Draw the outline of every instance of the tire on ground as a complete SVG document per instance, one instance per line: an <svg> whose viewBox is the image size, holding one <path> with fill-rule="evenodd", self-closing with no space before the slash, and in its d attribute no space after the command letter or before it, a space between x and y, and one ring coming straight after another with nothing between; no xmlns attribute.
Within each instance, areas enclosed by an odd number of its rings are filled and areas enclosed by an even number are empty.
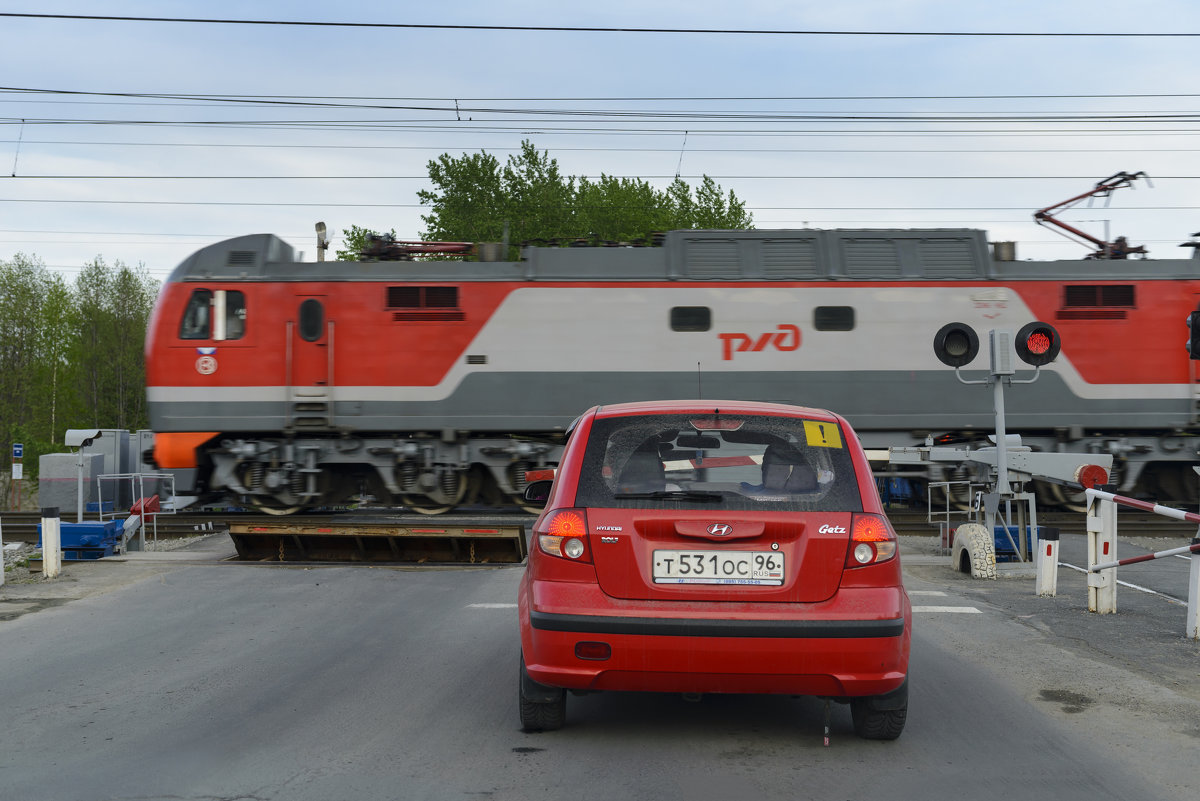
<svg viewBox="0 0 1200 801"><path fill-rule="evenodd" d="M566 690L559 688L552 688L534 681L527 673L522 653L519 674L519 710L522 727L525 732L551 731L559 729L564 725L566 710Z"/></svg>
<svg viewBox="0 0 1200 801"><path fill-rule="evenodd" d="M966 523L958 527L955 531L952 548L952 565L961 572L969 572L975 578L996 579L997 575L994 539L985 526L977 523Z"/></svg>
<svg viewBox="0 0 1200 801"><path fill-rule="evenodd" d="M855 734L860 738L872 740L894 740L900 736L905 726L908 706L908 684L906 679L903 685L894 692L881 696L854 698L850 699L851 713Z"/></svg>

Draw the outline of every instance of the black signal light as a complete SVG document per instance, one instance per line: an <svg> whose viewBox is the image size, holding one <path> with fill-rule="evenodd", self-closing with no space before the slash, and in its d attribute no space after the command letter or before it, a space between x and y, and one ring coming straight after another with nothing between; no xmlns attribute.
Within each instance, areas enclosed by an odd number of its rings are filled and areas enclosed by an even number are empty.
<svg viewBox="0 0 1200 801"><path fill-rule="evenodd" d="M949 366L957 368L970 363L978 353L979 347L979 340L975 331L966 323L954 322L946 325L939 329L935 336L933 345L935 354L940 361Z"/></svg>
<svg viewBox="0 0 1200 801"><path fill-rule="evenodd" d="M1189 354L1189 358L1195 360L1200 358L1200 308L1188 314L1186 320L1189 330L1189 338L1187 342L1187 349Z"/></svg>
<svg viewBox="0 0 1200 801"><path fill-rule="evenodd" d="M1018 332L1016 337L1015 346L1018 357L1027 364L1034 366L1042 366L1055 360L1061 351L1061 339L1056 329L1050 324L1038 321L1034 321L1023 326Z"/></svg>

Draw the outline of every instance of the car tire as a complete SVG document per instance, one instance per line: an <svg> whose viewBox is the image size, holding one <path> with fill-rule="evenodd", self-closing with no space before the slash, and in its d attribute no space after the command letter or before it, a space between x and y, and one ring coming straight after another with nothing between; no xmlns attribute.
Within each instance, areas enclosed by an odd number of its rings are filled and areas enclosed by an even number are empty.
<svg viewBox="0 0 1200 801"><path fill-rule="evenodd" d="M955 568L964 573L969 572L974 578L997 579L996 559L994 539L985 526L975 523L966 523L956 528L952 549L952 557Z"/></svg>
<svg viewBox="0 0 1200 801"><path fill-rule="evenodd" d="M871 740L895 740L901 735L906 723L908 700L907 678L899 689L886 695L850 699L851 712L855 734L861 738Z"/></svg>
<svg viewBox="0 0 1200 801"><path fill-rule="evenodd" d="M522 653L519 674L519 710L522 727L525 732L551 731L561 728L565 722L566 704L566 689L550 687L539 683L530 678L526 670Z"/></svg>

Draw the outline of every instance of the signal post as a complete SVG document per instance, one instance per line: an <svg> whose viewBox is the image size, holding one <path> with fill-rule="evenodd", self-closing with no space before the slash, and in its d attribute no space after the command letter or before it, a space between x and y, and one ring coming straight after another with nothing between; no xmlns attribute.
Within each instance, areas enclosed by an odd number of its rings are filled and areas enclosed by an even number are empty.
<svg viewBox="0 0 1200 801"><path fill-rule="evenodd" d="M1038 379L1041 367L1057 358L1061 350L1061 339L1056 329L1048 323L1034 321L1021 327L1014 338L1010 330L989 331L990 359L989 377L982 379L965 379L959 371L978 356L979 337L971 326L958 322L946 324L935 334L933 346L938 359L954 369L959 382L971 385L992 385L995 415L995 447L972 450L934 446L931 437L922 448L891 448L891 461L898 463L973 462L994 468L991 492L981 495L988 535L992 537L998 517L1003 518L1005 534L1022 561L1030 561L1037 534L1035 493L1014 490L1014 481L1020 484L1035 476L1086 487L1106 483L1113 457L1109 454L1080 454L1037 452L1022 444L1018 435L1007 435L1004 384L1030 384ZM1056 593L1057 541L1051 541L1044 555L1039 547L1037 591L1045 596ZM1017 380L1014 354L1024 363L1036 369L1033 378ZM1017 502L1018 543L1012 539L1010 524L1013 500Z"/></svg>

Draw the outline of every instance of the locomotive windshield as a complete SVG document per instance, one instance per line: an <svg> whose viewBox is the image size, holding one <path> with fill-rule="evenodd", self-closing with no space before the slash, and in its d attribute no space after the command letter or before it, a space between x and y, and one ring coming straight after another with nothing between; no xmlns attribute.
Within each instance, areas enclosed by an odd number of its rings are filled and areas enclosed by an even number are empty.
<svg viewBox="0 0 1200 801"><path fill-rule="evenodd" d="M186 340L205 340L210 339L218 341L241 339L245 333L246 310L244 293L236 290L221 290L195 289L190 297L182 318L179 337Z"/></svg>

